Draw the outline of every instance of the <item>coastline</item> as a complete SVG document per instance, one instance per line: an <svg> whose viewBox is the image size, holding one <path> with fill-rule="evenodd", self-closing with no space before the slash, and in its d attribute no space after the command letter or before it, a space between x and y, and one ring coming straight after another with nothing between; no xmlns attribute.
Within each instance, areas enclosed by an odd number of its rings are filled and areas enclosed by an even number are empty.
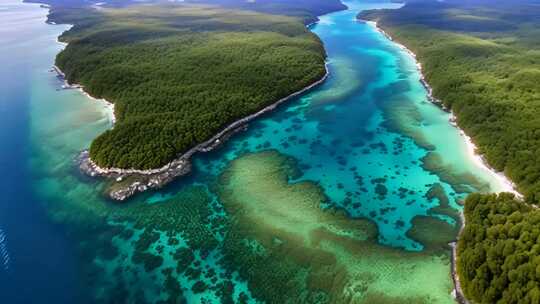
<svg viewBox="0 0 540 304"><path fill-rule="evenodd" d="M525 197L521 193L516 190L517 188L514 182L509 179L504 173L496 170L490 166L481 154L477 153L477 147L472 140L472 138L465 133L462 129L456 126L459 130L460 134L464 139L467 147L468 152L467 154L472 161L478 166L491 173L491 174L499 183L503 187L496 193L505 192L509 192L513 194L517 199L521 200ZM450 114L453 116L453 113Z"/></svg>
<svg viewBox="0 0 540 304"><path fill-rule="evenodd" d="M212 151L219 146L235 133L244 129L247 123L275 109L282 104L289 100L305 93L311 90L324 82L329 74L328 63L325 63L325 74L319 79L298 91L292 93L265 107L257 112L240 119L230 124L208 140L197 145L163 166L159 168L143 170L137 169L105 168L100 167L90 158L88 150L82 151L78 158L79 167L83 173L93 177L102 177L111 178L118 182L122 182L130 177L134 177L135 180L126 185L120 187L109 192L109 197L114 200L122 201L139 192L162 187L176 178L188 174L191 170L191 164L190 159L196 153Z"/></svg>
<svg viewBox="0 0 540 304"><path fill-rule="evenodd" d="M419 71L421 84L423 85L427 92L427 96L430 101L431 102L446 112L450 112L450 110L444 105L442 101L434 97L433 90L426 80L422 70L422 65L417 59L417 57L415 53L404 45L396 40L380 27L378 26L377 22L373 21L369 21L361 19L357 19L362 21L371 26L380 33L386 38L392 42L415 59L416 66L418 71Z"/></svg>
<svg viewBox="0 0 540 304"><path fill-rule="evenodd" d="M90 99L94 101L102 102L104 104L104 108L107 110L108 118L113 127L116 121L116 117L114 111L114 103L111 102L103 98L95 98L85 91L83 86L79 84L69 84L65 76L65 73L54 63L50 71L55 72L60 80L64 82L61 89L76 89L80 91L84 95ZM39 3L40 7L48 10L49 15L52 8L51 5ZM68 45L68 43L60 41L60 35L56 39L56 43L60 45L64 48ZM47 20L44 22L50 25L58 25L57 23L49 20L47 15ZM70 27L63 32L65 32L70 30L74 25L72 24L66 24Z"/></svg>
<svg viewBox="0 0 540 304"><path fill-rule="evenodd" d="M240 119L230 124L208 140L197 145L170 162L159 168L142 170L138 169L125 169L112 167L110 168L103 168L94 163L91 159L89 160L95 168L95 172L99 175L103 175L111 173L118 174L133 174L150 175L164 172L172 167L181 159L189 158L194 154L198 152L208 152L213 150L212 146L223 143L223 138L226 134L231 132L256 118L273 110L283 103L308 91L321 84L325 81L329 73L328 67L328 63L325 63L325 73L323 77L298 91L292 93L265 107L257 112ZM85 95L97 100L102 100L110 104L111 103L103 99L97 99L91 96L87 93L83 91ZM79 89L83 90L83 86L78 86Z"/></svg>
<svg viewBox="0 0 540 304"><path fill-rule="evenodd" d="M452 110L448 109L441 101L433 96L433 90L425 78L423 72L421 63L419 62L415 53L404 45L395 40L374 21L369 21L358 18L358 20L365 22L411 56L415 60L417 69L420 74L420 81L427 91L428 100L450 114L449 123L456 128L457 128L466 145L468 157L479 167L490 173L501 185L501 189L497 189L496 193L505 192L513 193L520 201L524 196L516 190L516 186L503 172L499 172L489 165L482 155L477 152L477 148L471 137L467 135L465 131L458 126L456 117ZM467 304L471 303L467 299L462 289L461 284L457 270L457 261L458 257L457 252L457 242L466 224L463 212L459 212L460 218L460 229L456 237L456 241L449 244L451 247L451 276L454 283L454 287L452 295L458 304Z"/></svg>
<svg viewBox="0 0 540 304"><path fill-rule="evenodd" d="M99 99L92 96L84 90L83 86L79 84L69 84L65 76L65 73L55 64L52 65L51 72L55 72L60 80L64 82L61 89L76 89L80 91L84 95L90 99L94 101L102 102L108 114L108 118L111 122L113 127L116 121L116 117L114 111L114 104L111 102L103 98ZM59 37L56 38L56 43L60 45L64 48L68 45L68 43L60 41ZM48 9L50 14L51 6L44 4L40 4L40 7ZM46 23L50 25L56 25L58 24L47 19ZM68 31L73 27L72 23L66 31Z"/></svg>
<svg viewBox="0 0 540 304"><path fill-rule="evenodd" d="M477 153L477 147L474 143L471 137L467 135L465 131L459 127L456 121L456 117L452 110L448 109L441 101L433 96L433 90L425 78L421 63L419 62L415 53L404 45L395 40L374 21L369 21L358 19L373 27L381 34L415 59L417 69L420 74L420 83L426 88L428 100L450 114L449 123L459 130L460 136L462 136L467 147L467 155L476 165L490 173L499 183L502 187L496 190L495 193L506 192L513 193L518 199L522 199L524 196L518 192L515 183L508 178L504 173L496 170L490 166L482 155Z"/></svg>
<svg viewBox="0 0 540 304"><path fill-rule="evenodd" d="M104 104L105 109L107 109L107 112L112 125L114 125L116 121L116 117L114 111L114 104L107 100L103 98L97 98L92 96L87 92L85 91L83 86L79 84L69 84L64 74L58 66L54 65L50 71L57 73L57 77L63 81L62 89L75 89L79 90L82 94L91 100L100 102ZM57 43L61 44L66 47L67 43L60 42L57 38Z"/></svg>

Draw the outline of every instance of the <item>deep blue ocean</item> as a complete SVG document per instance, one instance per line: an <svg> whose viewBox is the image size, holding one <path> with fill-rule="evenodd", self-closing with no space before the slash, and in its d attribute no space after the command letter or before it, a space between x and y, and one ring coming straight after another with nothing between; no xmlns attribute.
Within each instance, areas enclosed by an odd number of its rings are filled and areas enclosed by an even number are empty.
<svg viewBox="0 0 540 304"><path fill-rule="evenodd" d="M73 303L77 280L76 268L72 247L65 237L63 229L47 217L42 200L34 191L30 160L30 110L35 70L46 70L52 65L55 46L53 33L58 31L52 30L44 25L46 11L35 5L26 5L11 1L0 3L1 28L0 35L0 53L2 67L0 73L0 169L3 173L0 178L0 189L2 196L0 207L0 229L6 256L0 257L0 298L2 303L40 303L45 299L51 303Z"/></svg>

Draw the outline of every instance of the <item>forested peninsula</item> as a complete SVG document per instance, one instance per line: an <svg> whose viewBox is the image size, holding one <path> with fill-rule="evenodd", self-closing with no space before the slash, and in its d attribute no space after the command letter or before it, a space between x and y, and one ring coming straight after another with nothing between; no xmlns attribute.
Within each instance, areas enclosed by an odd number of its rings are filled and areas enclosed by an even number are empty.
<svg viewBox="0 0 540 304"><path fill-rule="evenodd" d="M52 18L75 25L59 38L69 44L57 57L56 64L63 72L68 82L81 84L90 95L115 103L116 125L94 140L90 147L90 158L101 167L147 169L161 167L194 146L210 138L231 123L317 81L325 75L325 52L320 40L305 27L301 19L282 16L196 5L144 5L116 9L110 8L95 10L53 10Z"/></svg>
<svg viewBox="0 0 540 304"><path fill-rule="evenodd" d="M538 303L540 299L540 261L539 257L540 227L537 209L530 206L540 204L540 85L540 3L535 0L506 1L462 0L437 1L425 0L411 2L397 10L376 10L359 13L358 19L373 21L392 37L412 50L421 64L425 78L433 90L433 95L456 115L458 124L475 142L479 152L492 167L510 177L524 196L524 200L517 200L512 194L488 195L472 194L465 202L466 227L459 238L457 264L459 277L467 298L478 303Z"/></svg>

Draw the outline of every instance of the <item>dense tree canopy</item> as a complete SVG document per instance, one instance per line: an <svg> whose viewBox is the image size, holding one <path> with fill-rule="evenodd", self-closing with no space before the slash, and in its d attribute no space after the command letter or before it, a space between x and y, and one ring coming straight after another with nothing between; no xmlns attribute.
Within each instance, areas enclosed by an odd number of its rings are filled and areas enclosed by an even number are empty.
<svg viewBox="0 0 540 304"><path fill-rule="evenodd" d="M469 298L479 303L540 303L540 211L514 199L512 195L507 194L495 195L483 195L473 194L468 197L465 206L466 226L460 237L458 245L458 271L464 291Z"/></svg>
<svg viewBox="0 0 540 304"><path fill-rule="evenodd" d="M58 55L56 63L65 73L69 82L82 84L91 95L114 102L117 121L115 127L96 138L90 148L90 157L102 167L138 168L142 169L153 168L163 165L181 153L208 139L232 122L248 115L306 86L323 77L325 53L320 40L305 28L301 19L205 6L170 5L166 6L133 6L128 8L81 11L77 9L61 9L53 12L52 17L65 22L72 22L76 25L60 38L70 44Z"/></svg>

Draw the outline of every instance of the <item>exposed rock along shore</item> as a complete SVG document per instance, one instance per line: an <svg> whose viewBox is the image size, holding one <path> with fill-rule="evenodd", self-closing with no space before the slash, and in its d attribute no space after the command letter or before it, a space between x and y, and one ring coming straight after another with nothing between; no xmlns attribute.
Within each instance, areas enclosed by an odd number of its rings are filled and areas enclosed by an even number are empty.
<svg viewBox="0 0 540 304"><path fill-rule="evenodd" d="M451 271L452 279L454 283L454 289L451 293L459 304L468 304L470 303L465 296L462 289L457 270L457 241L450 243L451 249L452 247L451 254ZM460 212L460 229L458 235L458 239L462 232L465 226L465 217L463 213L464 212Z"/></svg>
<svg viewBox="0 0 540 304"><path fill-rule="evenodd" d="M245 129L247 123L262 115L272 111L284 102L303 94L321 84L325 81L329 73L328 66L329 65L325 64L325 73L323 77L306 87L283 98L255 113L238 120L232 123L208 140L195 146L172 161L160 168L146 170L113 168L104 168L100 167L90 158L88 150L82 151L77 160L77 161L82 172L93 177L104 177L114 179L117 183L112 186L108 193L109 197L115 200L122 201L130 197L139 192L143 192L149 189L154 189L162 187L176 178L187 174L191 172L191 158L195 153L212 151L235 133Z"/></svg>

